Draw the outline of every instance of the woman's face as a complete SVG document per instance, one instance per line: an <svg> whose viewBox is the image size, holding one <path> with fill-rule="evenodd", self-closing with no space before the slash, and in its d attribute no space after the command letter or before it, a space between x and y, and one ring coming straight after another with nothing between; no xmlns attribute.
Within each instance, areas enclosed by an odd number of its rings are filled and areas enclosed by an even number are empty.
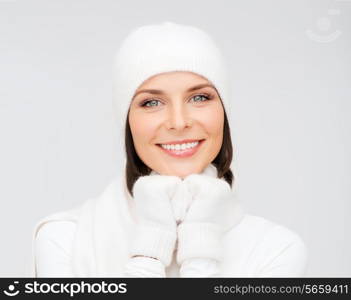
<svg viewBox="0 0 351 300"><path fill-rule="evenodd" d="M183 178L192 173L201 173L214 159L220 150L223 138L224 112L220 98L216 90L206 78L191 72L175 71L155 75L149 78L136 90L130 106L129 121L135 149L141 160L149 167L161 175L171 175Z"/></svg>

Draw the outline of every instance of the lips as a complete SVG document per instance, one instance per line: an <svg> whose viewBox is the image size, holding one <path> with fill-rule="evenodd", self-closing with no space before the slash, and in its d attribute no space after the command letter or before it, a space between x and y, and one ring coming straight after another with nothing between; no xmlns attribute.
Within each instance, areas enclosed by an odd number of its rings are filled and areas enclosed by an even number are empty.
<svg viewBox="0 0 351 300"><path fill-rule="evenodd" d="M186 140L182 141L183 143L187 143L199 141L198 145L192 148L181 150L182 149L176 150L166 149L161 146L161 144L156 144L163 152L173 157L180 158L184 158L192 156L197 152L204 142L206 140L204 139L200 140ZM166 143L169 144L181 144L181 140L176 142L170 143Z"/></svg>
<svg viewBox="0 0 351 300"><path fill-rule="evenodd" d="M203 139L185 139L183 140L175 141L165 142L159 143L156 145L163 144L177 144L190 143L200 141Z"/></svg>

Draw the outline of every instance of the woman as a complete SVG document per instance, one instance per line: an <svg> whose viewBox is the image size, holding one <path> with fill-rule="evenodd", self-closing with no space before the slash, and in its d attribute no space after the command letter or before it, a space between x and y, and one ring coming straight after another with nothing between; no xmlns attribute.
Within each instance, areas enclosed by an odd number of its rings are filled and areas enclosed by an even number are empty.
<svg viewBox="0 0 351 300"><path fill-rule="evenodd" d="M232 149L229 114L229 95L225 65L220 52L211 38L204 32L194 27L168 22L140 27L131 33L124 41L116 57L114 85L114 103L117 127L120 131L121 148L125 146L125 170L110 183L99 197L90 199L80 206L45 217L36 224L33 235L33 261L32 276L37 277L258 277L291 277L304 275L307 262L307 248L297 233L285 227L260 217L246 214L233 189L234 178L231 169Z"/></svg>

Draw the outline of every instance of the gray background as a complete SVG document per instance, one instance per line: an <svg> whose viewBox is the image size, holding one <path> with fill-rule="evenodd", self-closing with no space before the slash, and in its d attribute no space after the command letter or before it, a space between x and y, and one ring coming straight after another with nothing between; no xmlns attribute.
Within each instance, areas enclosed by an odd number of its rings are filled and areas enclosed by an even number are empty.
<svg viewBox="0 0 351 300"><path fill-rule="evenodd" d="M0 276L25 276L26 265L30 258L32 230L35 222L48 214L69 208L99 194L120 166L112 123L112 60L122 38L136 27L154 22L171 21L197 26L212 35L226 56L230 70L233 95L232 100L233 130L235 153L235 169L237 192L251 214L259 215L297 231L305 241L310 251L310 259L307 276L351 276L350 159L351 43L351 1L157 1L115 1L111 0L79 1L0 0L0 200L0 231L1 237Z"/></svg>

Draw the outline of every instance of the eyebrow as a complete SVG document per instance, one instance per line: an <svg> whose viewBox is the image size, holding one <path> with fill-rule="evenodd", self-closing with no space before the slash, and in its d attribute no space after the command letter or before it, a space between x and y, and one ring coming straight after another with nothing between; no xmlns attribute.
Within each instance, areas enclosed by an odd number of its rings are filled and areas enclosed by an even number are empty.
<svg viewBox="0 0 351 300"><path fill-rule="evenodd" d="M159 95L164 95L165 93L164 91L155 89L144 89L137 91L134 95L132 99L133 100L138 94L143 93L149 93ZM187 90L186 92L190 92L193 91L206 87L210 87L214 89L216 88L211 84L207 83L203 83L205 84L200 84L192 87Z"/></svg>

